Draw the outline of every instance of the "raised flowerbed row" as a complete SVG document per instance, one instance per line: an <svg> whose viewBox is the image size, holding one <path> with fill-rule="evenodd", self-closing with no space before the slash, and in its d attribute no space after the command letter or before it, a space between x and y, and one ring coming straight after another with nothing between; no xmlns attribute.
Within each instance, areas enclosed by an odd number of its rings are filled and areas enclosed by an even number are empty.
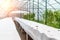
<svg viewBox="0 0 60 40"><path fill-rule="evenodd" d="M46 15L45 11L44 14L41 16L43 16L43 20L36 20L34 19L35 15L36 14L30 13L26 15L25 14L23 18L26 19L40 23L46 24L45 23L47 24L45 25L51 26L55 28L56 28L60 29L60 10L52 11L53 10L48 10ZM47 16L47 17L46 18L46 16ZM39 19L40 19L40 18L39 17Z"/></svg>

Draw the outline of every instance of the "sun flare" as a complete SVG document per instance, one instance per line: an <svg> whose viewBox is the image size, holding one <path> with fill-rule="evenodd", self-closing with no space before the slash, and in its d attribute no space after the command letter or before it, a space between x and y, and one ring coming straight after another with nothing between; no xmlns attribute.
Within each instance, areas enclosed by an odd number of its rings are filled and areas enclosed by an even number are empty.
<svg viewBox="0 0 60 40"><path fill-rule="evenodd" d="M13 3L16 3L12 1L14 0L0 0L0 16L1 16L8 13L9 12L13 9L15 8L15 4Z"/></svg>
<svg viewBox="0 0 60 40"><path fill-rule="evenodd" d="M10 7L13 7L11 3L11 0L4 0L2 1L0 0L0 8L4 9L5 10L11 10L9 8L13 9Z"/></svg>

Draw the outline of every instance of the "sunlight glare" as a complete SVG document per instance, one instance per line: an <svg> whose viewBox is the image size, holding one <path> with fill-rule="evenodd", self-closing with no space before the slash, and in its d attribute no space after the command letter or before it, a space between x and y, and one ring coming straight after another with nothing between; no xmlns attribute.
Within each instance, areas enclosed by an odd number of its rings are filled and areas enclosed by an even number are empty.
<svg viewBox="0 0 60 40"><path fill-rule="evenodd" d="M8 12L14 8L14 4L13 6L12 3L13 5L12 0L0 0L0 16L1 16L8 13Z"/></svg>

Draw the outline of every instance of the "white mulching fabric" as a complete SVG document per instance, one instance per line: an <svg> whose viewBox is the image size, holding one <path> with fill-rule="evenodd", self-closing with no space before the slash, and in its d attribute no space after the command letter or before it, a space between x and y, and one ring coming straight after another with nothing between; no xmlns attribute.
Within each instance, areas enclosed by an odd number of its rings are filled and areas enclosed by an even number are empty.
<svg viewBox="0 0 60 40"><path fill-rule="evenodd" d="M16 29L16 27L12 19L13 18L3 18L5 19L1 19L0 22L0 40L21 40L21 39Z"/></svg>
<svg viewBox="0 0 60 40"><path fill-rule="evenodd" d="M20 23L21 27L25 30L25 32L31 36L34 40L60 40L60 32L55 28L42 24L35 22L27 20L20 18L15 18L16 21ZM37 26L38 26L38 27L37 28Z"/></svg>

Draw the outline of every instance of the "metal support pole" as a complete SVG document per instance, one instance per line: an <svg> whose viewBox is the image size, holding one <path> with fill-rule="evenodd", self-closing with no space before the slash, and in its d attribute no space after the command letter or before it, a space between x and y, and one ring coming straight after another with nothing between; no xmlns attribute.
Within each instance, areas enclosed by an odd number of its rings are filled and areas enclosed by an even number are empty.
<svg viewBox="0 0 60 40"><path fill-rule="evenodd" d="M45 0L45 14L46 12L45 17L45 24L47 24L47 0Z"/></svg>
<svg viewBox="0 0 60 40"><path fill-rule="evenodd" d="M30 0L28 0L29 6L29 15L30 13ZM30 19L30 14L29 16L29 21Z"/></svg>
<svg viewBox="0 0 60 40"><path fill-rule="evenodd" d="M38 12L37 10L38 14L37 13L38 23L39 21L39 0L38 1Z"/></svg>
<svg viewBox="0 0 60 40"><path fill-rule="evenodd" d="M34 13L34 0L33 1L33 15ZM34 21L34 18L33 19Z"/></svg>
<svg viewBox="0 0 60 40"><path fill-rule="evenodd" d="M27 11L28 13L28 0L27 1ZM29 14L27 14L27 15L28 15ZM28 18L29 20L29 17Z"/></svg>

